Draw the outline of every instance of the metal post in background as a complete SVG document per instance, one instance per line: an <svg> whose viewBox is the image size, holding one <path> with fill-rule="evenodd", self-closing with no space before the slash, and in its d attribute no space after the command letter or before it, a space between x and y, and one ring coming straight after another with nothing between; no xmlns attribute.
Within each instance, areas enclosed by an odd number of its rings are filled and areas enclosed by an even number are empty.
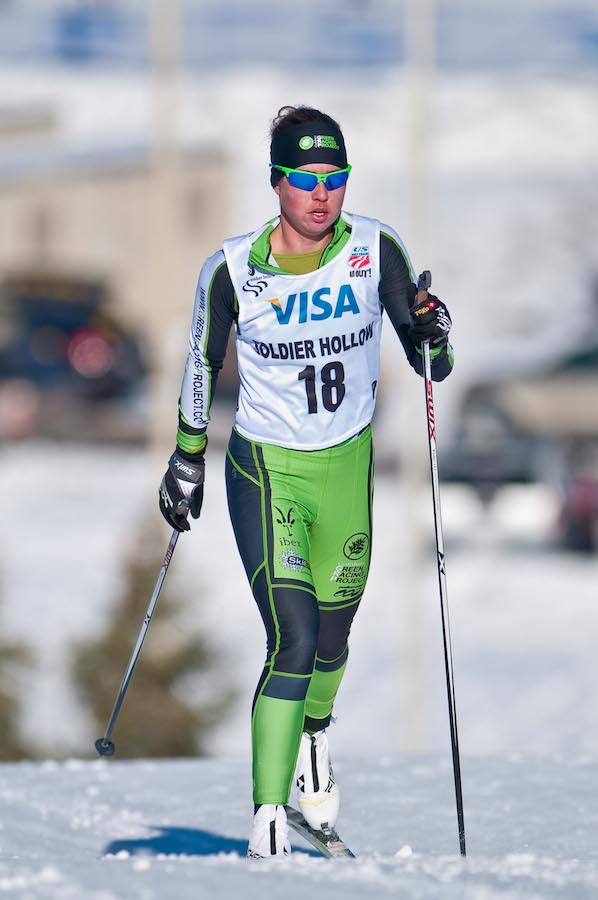
<svg viewBox="0 0 598 900"><path fill-rule="evenodd" d="M408 366L401 366L398 402L399 452L399 504L402 526L401 531L402 551L399 575L399 628L398 643L399 667L397 735L397 748L405 752L422 752L430 749L431 715L430 666L432 635L430 630L424 583L427 570L426 541L430 533L425 519L421 517L422 499L428 490L428 455L425 422L421 414L421 383ZM417 270L434 265L430 258L429 198L430 194L431 93L435 48L435 0L407 0L405 11L405 35L406 57L405 88L406 142L403 151L406 155L406 216L405 241Z"/></svg>
<svg viewBox="0 0 598 900"><path fill-rule="evenodd" d="M168 364L180 312L184 287L182 279L183 265L182 207L179 146L178 142L181 11L180 0L151 0L149 7L151 83L150 184L148 210L148 321L152 351L152 374L150 436L156 468L162 467L170 450L176 425L176 410L173 406L173 387ZM176 378L180 381L183 371L177 371ZM179 351L184 354L184 345L179 343Z"/></svg>

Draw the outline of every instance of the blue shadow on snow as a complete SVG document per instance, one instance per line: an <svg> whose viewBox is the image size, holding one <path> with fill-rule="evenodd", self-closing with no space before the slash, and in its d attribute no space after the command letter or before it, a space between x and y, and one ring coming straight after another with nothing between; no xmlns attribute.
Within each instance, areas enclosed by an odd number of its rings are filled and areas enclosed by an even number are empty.
<svg viewBox="0 0 598 900"><path fill-rule="evenodd" d="M124 850L130 855L169 855L208 856L223 853L232 853L245 857L247 849L247 841L228 837L200 829L166 826L149 826L159 833L146 838L113 840L105 848L102 855L114 855ZM301 848L298 852L315 857L320 855L314 850Z"/></svg>

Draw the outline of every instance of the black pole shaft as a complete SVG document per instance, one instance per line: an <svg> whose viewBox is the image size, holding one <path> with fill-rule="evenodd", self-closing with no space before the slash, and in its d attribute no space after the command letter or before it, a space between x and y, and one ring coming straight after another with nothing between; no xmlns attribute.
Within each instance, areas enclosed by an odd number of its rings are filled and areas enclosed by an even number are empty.
<svg viewBox="0 0 598 900"><path fill-rule="evenodd" d="M114 746L110 739L142 648L143 643L151 621L156 604L174 552L179 535L178 530L174 529L172 533L160 572L146 613L134 648L122 681L104 736L95 742L95 747L100 755L114 755Z"/></svg>
<svg viewBox="0 0 598 900"><path fill-rule="evenodd" d="M423 343L424 364L424 375L428 432L437 558L437 566L440 600L450 731L460 851L462 856L466 857L466 847L462 787L457 721L448 600L446 579L437 456L434 406L429 343ZM431 282L431 274L426 271L420 277L418 284L419 292L427 292ZM419 293L418 301L425 299L425 294Z"/></svg>

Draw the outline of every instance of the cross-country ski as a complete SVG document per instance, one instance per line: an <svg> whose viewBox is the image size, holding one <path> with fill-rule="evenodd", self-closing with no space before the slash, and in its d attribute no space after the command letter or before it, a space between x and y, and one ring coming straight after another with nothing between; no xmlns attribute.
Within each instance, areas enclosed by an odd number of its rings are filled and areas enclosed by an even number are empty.
<svg viewBox="0 0 598 900"><path fill-rule="evenodd" d="M340 837L334 828L324 828L320 830L313 829L307 822L302 814L292 807L288 806L286 808L288 822L293 829L321 853L325 857L333 859L354 859L355 855Z"/></svg>

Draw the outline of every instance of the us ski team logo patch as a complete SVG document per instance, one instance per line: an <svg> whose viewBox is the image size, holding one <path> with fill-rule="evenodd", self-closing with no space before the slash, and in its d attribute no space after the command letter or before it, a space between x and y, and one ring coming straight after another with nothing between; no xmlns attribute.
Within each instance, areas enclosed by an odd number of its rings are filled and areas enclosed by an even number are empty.
<svg viewBox="0 0 598 900"><path fill-rule="evenodd" d="M352 250L347 263L354 269L360 269L370 265L369 248L366 246L355 246Z"/></svg>

